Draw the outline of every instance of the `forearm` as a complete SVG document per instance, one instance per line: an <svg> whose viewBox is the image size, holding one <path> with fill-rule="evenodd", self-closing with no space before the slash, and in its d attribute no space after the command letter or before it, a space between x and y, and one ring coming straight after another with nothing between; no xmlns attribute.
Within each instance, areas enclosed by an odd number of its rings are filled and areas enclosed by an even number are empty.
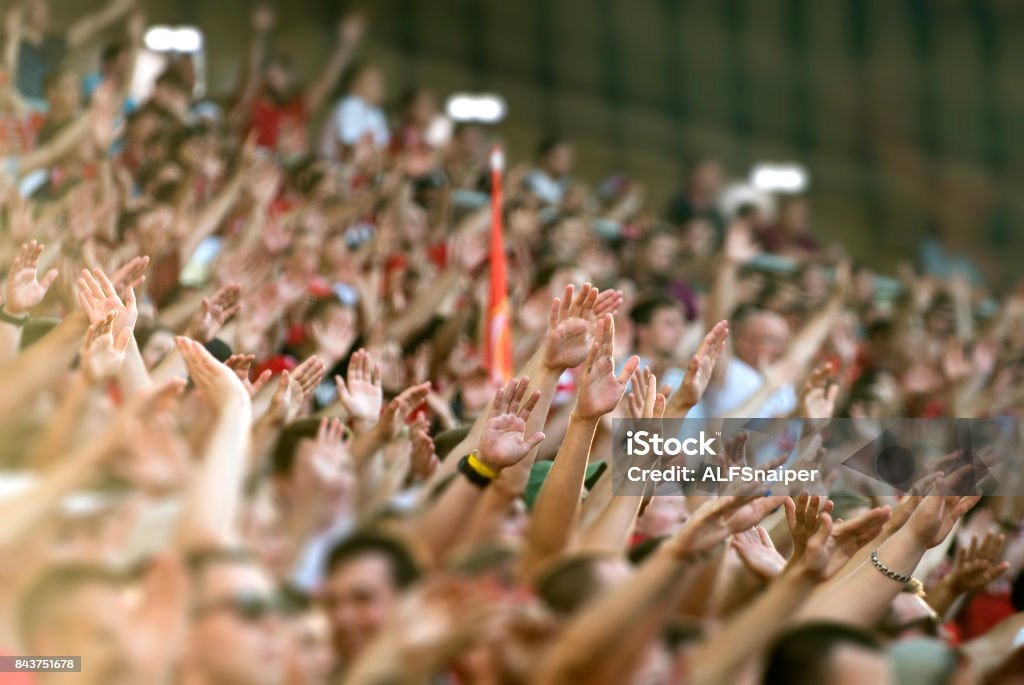
<svg viewBox="0 0 1024 685"><path fill-rule="evenodd" d="M15 359L18 355L22 336L22 326L15 325L4 322L0 322L0 363Z"/></svg>
<svg viewBox="0 0 1024 685"><path fill-rule="evenodd" d="M800 620L832 619L870 627L883 616L892 599L902 590L903 584L884 575L869 560L863 562L839 584L830 584L813 595L800 615ZM900 574L911 575L927 548L908 533L902 530L882 544L878 549L879 560L887 567Z"/></svg>
<svg viewBox="0 0 1024 685"><path fill-rule="evenodd" d="M4 379L5 392L0 394L0 422L9 420L17 416L26 403L40 391L56 382L67 369L75 355L82 336L87 326L85 315L78 311L68 317L22 354L0 366L0 378Z"/></svg>
<svg viewBox="0 0 1024 685"><path fill-rule="evenodd" d="M236 519L247 469L251 418L251 408L248 398L240 394L221 408L203 451L201 468L192 481L187 497L178 537L178 545L188 550L206 546L222 546L230 544L234 538Z"/></svg>
<svg viewBox="0 0 1024 685"><path fill-rule="evenodd" d="M84 484L95 473L102 462L110 453L116 443L116 435L109 431L99 438L90 442L65 459L55 468L41 477L41 482L34 487L16 496L0 501L0 518L5 522L0 528L0 549L16 549L16 545L34 532L42 521L50 514L63 498Z"/></svg>
<svg viewBox="0 0 1024 685"><path fill-rule="evenodd" d="M41 147L37 147L21 156L19 162L19 173L23 176L38 169L48 168L56 163L69 153L88 133L90 124L90 118L87 114L79 117L62 129L51 142Z"/></svg>
<svg viewBox="0 0 1024 685"><path fill-rule="evenodd" d="M131 7L123 3L112 2L101 9L80 19L68 30L67 37L69 45L73 48L80 47L123 16Z"/></svg>
<svg viewBox="0 0 1024 685"><path fill-rule="evenodd" d="M747 608L730 620L715 634L696 649L692 659L692 682L697 685L733 682L735 674L750 658L766 647L785 626L785 622L777 619L791 614L807 596L814 586L814 581L801 572L792 572L781 575Z"/></svg>
<svg viewBox="0 0 1024 685"><path fill-rule="evenodd" d="M483 490L461 475L457 475L440 496L413 525L414 534L435 561L443 559L483 495ZM461 458L451 454L451 458Z"/></svg>
<svg viewBox="0 0 1024 685"><path fill-rule="evenodd" d="M693 568L687 561L678 559L660 549L635 575L619 587L595 600L566 627L548 657L539 667L535 682L546 684L573 682L594 682L598 675L606 674L612 665L621 666L623 660L642 653L642 648L656 633L671 614L681 591Z"/></svg>
<svg viewBox="0 0 1024 685"><path fill-rule="evenodd" d="M71 443L81 416L83 407L91 389L83 374L79 373L71 381L62 396L61 403L50 421L50 428L45 431L42 437L33 450L29 463L31 467L47 472L54 464L59 464Z"/></svg>
<svg viewBox="0 0 1024 685"><path fill-rule="evenodd" d="M218 195L213 198L199 213L195 220L194 225L183 242L180 254L181 262L186 265L201 242L215 232L221 222L238 199L247 175L246 167L242 166L235 173Z"/></svg>
<svg viewBox="0 0 1024 685"><path fill-rule="evenodd" d="M614 496L609 497L604 507L594 520L583 528L579 543L580 549L622 553L626 548L637 518L644 496L639 494ZM610 490L610 478L607 474L601 480L609 483L606 487Z"/></svg>
<svg viewBox="0 0 1024 685"><path fill-rule="evenodd" d="M404 345L410 339L428 323L445 297L458 286L462 278L462 274L458 269L451 267L443 272L430 288L420 290L400 318L387 324L385 334L387 339L396 340Z"/></svg>
<svg viewBox="0 0 1024 685"><path fill-rule="evenodd" d="M336 49L322 72L306 93L306 105L307 111L311 116L318 111L339 79L345 67L349 62L355 46L348 43L341 43Z"/></svg>
<svg viewBox="0 0 1024 685"><path fill-rule="evenodd" d="M126 351L124 362L119 375L119 379L122 390L127 398L135 397L147 393L153 386L153 382L146 367L136 340L133 334Z"/></svg>

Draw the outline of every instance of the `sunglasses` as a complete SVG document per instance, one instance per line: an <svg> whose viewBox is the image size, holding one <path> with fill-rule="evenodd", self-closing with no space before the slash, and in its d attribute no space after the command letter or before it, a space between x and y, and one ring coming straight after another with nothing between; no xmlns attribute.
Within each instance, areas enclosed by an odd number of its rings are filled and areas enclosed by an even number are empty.
<svg viewBox="0 0 1024 685"><path fill-rule="evenodd" d="M268 616L278 616L284 613L285 607L281 599L275 595L242 593L212 601L197 607L194 611L194 616L197 618L221 611L229 611L239 618L247 622L256 623Z"/></svg>

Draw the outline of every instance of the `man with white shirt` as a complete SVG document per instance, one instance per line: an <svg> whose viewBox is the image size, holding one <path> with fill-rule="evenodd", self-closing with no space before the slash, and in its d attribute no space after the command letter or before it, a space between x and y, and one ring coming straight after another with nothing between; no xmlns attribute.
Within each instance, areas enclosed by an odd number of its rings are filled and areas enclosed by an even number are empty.
<svg viewBox="0 0 1024 685"><path fill-rule="evenodd" d="M359 141L371 142L378 149L386 148L390 140L390 132L381 105L384 99L385 89L383 77L379 69L371 65L363 65L355 68L349 78L345 96L337 104L326 122L320 141L320 155L329 159L339 159Z"/></svg>
<svg viewBox="0 0 1024 685"><path fill-rule="evenodd" d="M707 416L718 416L729 415L749 402L761 390L765 382L761 371L782 360L791 336L789 325L781 315L767 310L752 308L738 312L731 323L734 331L733 342L733 356L725 363L720 383L713 383L709 386L701 403ZM766 418L785 416L793 412L797 404L796 390L792 383L785 383L770 392L754 406L748 407L750 417Z"/></svg>

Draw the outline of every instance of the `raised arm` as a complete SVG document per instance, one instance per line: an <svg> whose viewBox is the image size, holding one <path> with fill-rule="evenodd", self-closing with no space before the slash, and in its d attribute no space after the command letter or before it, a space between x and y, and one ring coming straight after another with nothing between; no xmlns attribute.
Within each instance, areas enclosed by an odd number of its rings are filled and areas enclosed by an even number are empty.
<svg viewBox="0 0 1024 685"><path fill-rule="evenodd" d="M29 317L28 312L42 302L49 288L55 280L58 273L56 269L52 269L40 279L38 275L39 260L45 247L33 240L20 247L8 272L2 304L2 312L4 316L0 321L0 362L15 358L19 352L22 330Z"/></svg>
<svg viewBox="0 0 1024 685"><path fill-rule="evenodd" d="M639 364L639 357L632 356L617 377L614 372L614 324L610 313L598 320L597 332L589 354L582 367L579 396L571 417L565 438L551 469L540 490L531 515L523 564L524 573L529 578L543 562L564 550L572 538L577 518L590 451L599 420L617 406L633 373Z"/></svg>
<svg viewBox="0 0 1024 685"><path fill-rule="evenodd" d="M198 342L180 336L177 340L178 349L188 368L190 379L216 414L212 429L202 450L199 467L189 487L179 528L177 542L183 549L230 546L236 536L236 524L247 467L251 421L251 403L247 390L233 371L219 362Z"/></svg>
<svg viewBox="0 0 1024 685"><path fill-rule="evenodd" d="M360 14L348 14L341 19L337 28L337 44L323 70L309 87L305 94L306 111L312 115L318 111L336 85L344 69L349 62L362 37L365 26L365 18Z"/></svg>
<svg viewBox="0 0 1024 685"><path fill-rule="evenodd" d="M483 493L483 489L492 484L502 471L522 461L545 436L540 431L526 436L527 425L540 397L539 390L528 396L529 378L516 378L497 392L480 440L479 449L461 458L459 469L461 474L455 478L417 523L416 535L435 559L441 559ZM460 459L458 455L453 454L449 458Z"/></svg>
<svg viewBox="0 0 1024 685"><path fill-rule="evenodd" d="M78 19L67 31L67 39L70 49L76 49L82 46L124 16L135 7L135 0L111 0L107 5Z"/></svg>

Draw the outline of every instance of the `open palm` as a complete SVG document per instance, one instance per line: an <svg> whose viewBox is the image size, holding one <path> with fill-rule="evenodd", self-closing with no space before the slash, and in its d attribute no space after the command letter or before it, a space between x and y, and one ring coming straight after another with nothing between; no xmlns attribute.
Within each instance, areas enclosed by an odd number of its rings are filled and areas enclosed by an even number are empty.
<svg viewBox="0 0 1024 685"><path fill-rule="evenodd" d="M607 314L598 321L596 336L589 354L584 364L576 410L576 414L581 418L597 418L612 411L616 407L623 396L629 379L639 365L639 357L633 356L629 359L620 373L616 376L614 372L614 324L611 314Z"/></svg>
<svg viewBox="0 0 1024 685"><path fill-rule="evenodd" d="M512 379L507 386L498 390L488 419L479 443L480 460L496 471L516 464L544 439L544 433L538 432L528 437L525 433L529 417L541 396L538 390L526 399L529 380L526 376L518 379Z"/></svg>
<svg viewBox="0 0 1024 685"><path fill-rule="evenodd" d="M52 269L40 280L37 274L38 265L44 246L33 240L24 244L19 248L8 274L4 307L9 314L18 315L36 306L42 301L58 274L57 269Z"/></svg>
<svg viewBox="0 0 1024 685"><path fill-rule="evenodd" d="M544 352L544 360L547 367L558 371L579 366L586 359L591 337L591 327L594 316L594 307L600 293L587 282L580 289L579 294L574 297L574 285L568 285L562 298L555 298L552 302L549 323L549 331Z"/></svg>

